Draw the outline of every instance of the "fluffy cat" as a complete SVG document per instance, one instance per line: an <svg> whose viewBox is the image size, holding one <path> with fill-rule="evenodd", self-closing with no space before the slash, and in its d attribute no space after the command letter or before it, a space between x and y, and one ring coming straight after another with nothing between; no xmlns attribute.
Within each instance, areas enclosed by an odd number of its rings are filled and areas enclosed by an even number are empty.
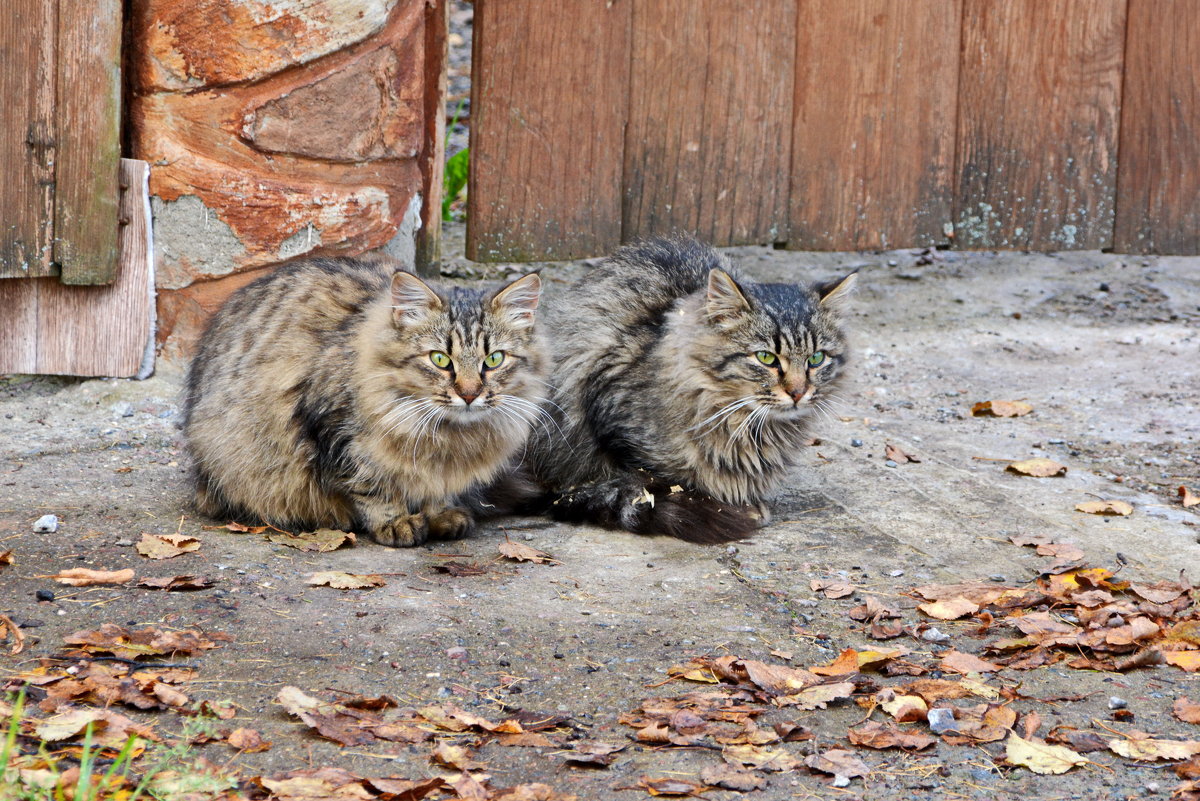
<svg viewBox="0 0 1200 801"><path fill-rule="evenodd" d="M357 531L389 546L414 546L430 537L455 538L468 534L475 525L470 513L456 504L476 485L493 479L525 441L538 414L545 357L534 320L542 286L537 274L527 275L490 294L462 288L436 289L389 262L357 259L309 259L287 265L235 293L212 320L190 369L185 404L185 433L193 459L197 506L206 516L229 519L257 519L285 529L328 527Z"/></svg>
<svg viewBox="0 0 1200 801"><path fill-rule="evenodd" d="M849 354L839 311L855 282L855 274L812 286L756 283L742 276L715 249L687 238L669 238L627 246L586 275L562 299L549 320L555 342L565 343L553 366L551 399L557 428L535 430L526 465L539 489L549 495L552 516L650 534L667 534L699 543L743 538L764 522L766 503L798 460L810 415L826 401L842 376Z"/></svg>

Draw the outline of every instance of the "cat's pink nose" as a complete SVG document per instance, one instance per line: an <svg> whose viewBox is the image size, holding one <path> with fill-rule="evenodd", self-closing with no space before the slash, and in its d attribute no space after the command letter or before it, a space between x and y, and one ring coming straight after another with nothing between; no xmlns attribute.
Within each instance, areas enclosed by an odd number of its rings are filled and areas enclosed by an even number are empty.
<svg viewBox="0 0 1200 801"><path fill-rule="evenodd" d="M457 392L467 405L469 405L480 395L480 390L460 390Z"/></svg>
<svg viewBox="0 0 1200 801"><path fill-rule="evenodd" d="M789 396L797 403L803 398L807 391L807 386L803 387L795 388L788 391Z"/></svg>

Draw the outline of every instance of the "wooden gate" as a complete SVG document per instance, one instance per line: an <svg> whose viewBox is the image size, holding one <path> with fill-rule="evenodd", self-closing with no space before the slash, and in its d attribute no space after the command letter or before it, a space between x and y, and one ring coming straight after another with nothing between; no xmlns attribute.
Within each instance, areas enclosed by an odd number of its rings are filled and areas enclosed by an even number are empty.
<svg viewBox="0 0 1200 801"><path fill-rule="evenodd" d="M625 0L564 0L553 7L519 0L476 0L467 256L483 261L573 258L603 254L624 241L680 229L720 244L776 243L795 249L849 250L944 245L973 249L1085 249L1194 254L1200 252L1200 4L1186 0Z"/></svg>

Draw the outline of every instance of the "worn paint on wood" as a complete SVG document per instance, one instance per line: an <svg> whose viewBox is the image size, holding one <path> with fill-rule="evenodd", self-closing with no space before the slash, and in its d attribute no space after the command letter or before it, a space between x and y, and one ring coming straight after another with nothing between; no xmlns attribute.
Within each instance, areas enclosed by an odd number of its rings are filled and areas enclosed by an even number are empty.
<svg viewBox="0 0 1200 801"><path fill-rule="evenodd" d="M629 241L651 235L685 231L721 246L783 239L787 212L787 191L792 109L794 49L789 32L795 29L796 11L794 0L765 0L750 4L725 0L650 0L633 4L629 121L625 142L623 211L623 240Z"/></svg>
<svg viewBox="0 0 1200 801"><path fill-rule="evenodd" d="M486 261L578 258L608 251L620 242L622 150L628 87L630 1L564 0L551 11L541 4L519 0L481 0L475 6L472 93L471 158L468 199L467 257Z"/></svg>
<svg viewBox="0 0 1200 801"><path fill-rule="evenodd" d="M65 286L54 278L0 281L0 307L6 311L0 318L0 373L29 373L127 377L145 375L142 368L153 364L144 360L153 338L153 276L149 228L148 166L145 162L121 159L120 180L123 187L119 211L124 224L120 227L118 269L113 283L105 286Z"/></svg>
<svg viewBox="0 0 1200 801"><path fill-rule="evenodd" d="M957 245L970 248L1090 249L1109 247L1112 241L1126 0L964 0L962 60L960 78L955 234Z"/></svg>
<svg viewBox="0 0 1200 801"><path fill-rule="evenodd" d="M944 230L952 218L952 192L961 0L800 0L796 30L796 96L794 108L789 248L799 249L864 249L926 246L946 241Z"/></svg>
<svg viewBox="0 0 1200 801"><path fill-rule="evenodd" d="M55 186L54 259L59 265L62 283L92 285L112 282L117 266L118 161L120 157L121 33L121 0L94 0L85 3L60 1L58 14L57 125L57 153Z"/></svg>
<svg viewBox="0 0 1200 801"><path fill-rule="evenodd" d="M1115 244L1119 252L1200 254L1200 6L1192 0L1130 0L1126 43L1124 97L1122 105Z"/></svg>
<svg viewBox="0 0 1200 801"><path fill-rule="evenodd" d="M5 104L0 119L0 161L4 177L0 189L0 278L46 276L57 273L52 261L53 194L56 147L54 64L56 49L55 4L44 0L5 0L0 6L0 51L3 55L3 65L0 69L0 100Z"/></svg>

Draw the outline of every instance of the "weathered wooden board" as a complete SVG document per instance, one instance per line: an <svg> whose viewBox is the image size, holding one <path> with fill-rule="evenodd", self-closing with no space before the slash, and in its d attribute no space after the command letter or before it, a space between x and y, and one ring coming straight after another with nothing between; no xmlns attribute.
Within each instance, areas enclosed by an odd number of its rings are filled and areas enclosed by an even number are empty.
<svg viewBox="0 0 1200 801"><path fill-rule="evenodd" d="M753 4L727 0L646 0L633 4L629 115L624 157L623 240L685 230L717 245L772 242L785 238L795 50L791 34L797 24L795 0L762 0Z"/></svg>
<svg viewBox="0 0 1200 801"><path fill-rule="evenodd" d="M1126 0L964 0L960 80L955 225L956 244L969 248L1096 249L1112 244Z"/></svg>
<svg viewBox="0 0 1200 801"><path fill-rule="evenodd" d="M57 103L57 151L55 185L54 259L60 266L62 283L90 285L111 283L117 271L118 162L120 157L121 39L121 0L91 0L87 2L58 2Z"/></svg>
<svg viewBox="0 0 1200 801"><path fill-rule="evenodd" d="M1190 255L1200 253L1200 5L1192 0L1130 0L1126 46L1124 95L1121 118L1120 156L1114 248L1121 252L1147 252Z"/></svg>
<svg viewBox="0 0 1200 801"><path fill-rule="evenodd" d="M145 376L154 362L146 355L153 342L153 276L149 225L148 164L139 160L120 160L120 182L127 188L121 193L118 271L112 284L104 286L65 286L55 278L0 281L0 369L0 373L29 373L127 377Z"/></svg>
<svg viewBox="0 0 1200 801"><path fill-rule="evenodd" d="M961 0L800 0L796 40L796 85L792 144L789 249L842 250L926 246L947 240L944 231L952 219L952 193Z"/></svg>
<svg viewBox="0 0 1200 801"><path fill-rule="evenodd" d="M425 118L423 146L421 159L422 193L421 228L417 233L415 247L416 268L422 275L438 277L441 258L442 220L442 199L444 188L446 115L449 14L449 0L434 0L425 12L424 112Z"/></svg>
<svg viewBox="0 0 1200 801"><path fill-rule="evenodd" d="M522 0L480 0L475 7L473 38L471 160L468 194L467 257L482 261L580 258L607 252L620 241L622 150L627 107L630 1L565 0L550 7Z"/></svg>
<svg viewBox="0 0 1200 801"><path fill-rule="evenodd" d="M3 182L0 186L0 278L55 275L52 259L53 202L55 147L55 101L56 4L45 0L5 0L0 6L0 102L4 103L0 117L0 164L3 170Z"/></svg>

